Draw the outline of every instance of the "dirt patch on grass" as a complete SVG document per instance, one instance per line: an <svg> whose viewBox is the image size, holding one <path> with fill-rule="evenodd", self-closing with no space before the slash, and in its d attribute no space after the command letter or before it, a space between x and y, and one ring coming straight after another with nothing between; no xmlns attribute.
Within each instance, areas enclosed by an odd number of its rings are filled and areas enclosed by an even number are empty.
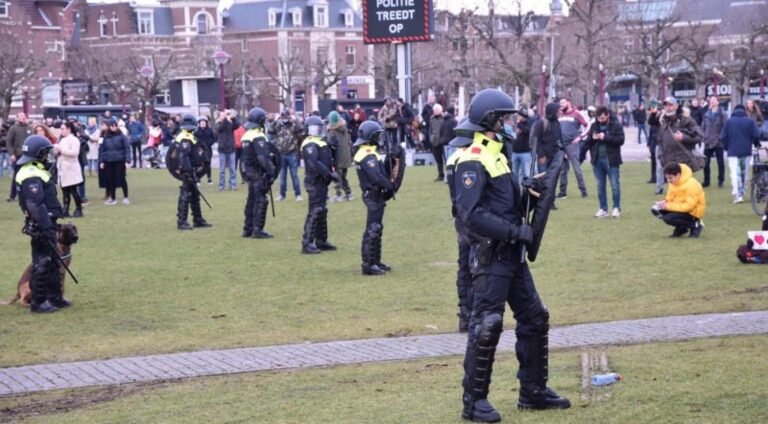
<svg viewBox="0 0 768 424"><path fill-rule="evenodd" d="M768 294L768 284L767 286L763 286L743 289L744 290L735 290L730 293L737 294Z"/></svg>
<svg viewBox="0 0 768 424"><path fill-rule="evenodd" d="M50 394L28 395L20 396L18 404L0 409L0 423L7 423L16 422L30 417L45 416L63 413L89 406L93 406L147 390L165 386L168 381L156 381L158 382L137 383L115 386L107 386L71 391L60 397L51 398ZM4 399L14 399L10 397Z"/></svg>

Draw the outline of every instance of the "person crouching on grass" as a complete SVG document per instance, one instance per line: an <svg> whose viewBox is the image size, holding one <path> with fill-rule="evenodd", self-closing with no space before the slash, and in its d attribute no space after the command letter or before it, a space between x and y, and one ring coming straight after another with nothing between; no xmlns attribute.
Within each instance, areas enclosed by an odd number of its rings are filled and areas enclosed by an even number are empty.
<svg viewBox="0 0 768 424"><path fill-rule="evenodd" d="M655 203L651 210L652 214L661 219L667 224L675 227L671 237L680 237L689 232L689 237L698 238L703 230L704 225L702 221L706 208L705 194L700 183L692 175L692 171L687 165L671 162L664 167L664 174L669 185L665 199Z"/></svg>

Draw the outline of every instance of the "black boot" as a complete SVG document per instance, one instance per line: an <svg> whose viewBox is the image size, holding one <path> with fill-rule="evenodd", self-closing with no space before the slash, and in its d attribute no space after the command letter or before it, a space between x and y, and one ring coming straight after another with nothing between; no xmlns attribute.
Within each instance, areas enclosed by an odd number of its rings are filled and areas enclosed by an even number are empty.
<svg viewBox="0 0 768 424"><path fill-rule="evenodd" d="M77 218L82 217L84 216L81 207L78 207L74 212L72 216L73 218Z"/></svg>
<svg viewBox="0 0 768 424"><path fill-rule="evenodd" d="M319 249L325 251L333 251L337 250L336 246L331 243L327 241L328 234L327 219L327 214L328 212L326 208L323 208L318 217L315 230L315 246Z"/></svg>
<svg viewBox="0 0 768 424"><path fill-rule="evenodd" d="M254 227L252 235L252 238L262 239L267 238L271 238L274 236L272 234L264 230L266 220L266 216L268 207L268 201L265 196L262 196L262 199L257 199L254 208L254 214L253 223Z"/></svg>
<svg viewBox="0 0 768 424"><path fill-rule="evenodd" d="M374 263L383 271L388 272L392 270L390 266L381 262L382 248L382 240L383 226L379 224L376 233L373 234L373 240L372 238L373 246L372 253L374 256Z"/></svg>
<svg viewBox="0 0 768 424"><path fill-rule="evenodd" d="M303 236L302 237L302 247L301 254L318 254L322 252L316 245L314 241L316 237L318 224L321 217L322 208L318 207L314 207L309 211L305 220Z"/></svg>
<svg viewBox="0 0 768 424"><path fill-rule="evenodd" d="M471 308L468 306L460 306L460 310L458 314L459 319L459 323L458 328L460 332L464 333L468 331L469 322L471 314Z"/></svg>
<svg viewBox="0 0 768 424"><path fill-rule="evenodd" d="M689 228L685 227L676 227L673 231L673 233L669 236L673 238L677 238L681 237L689 231Z"/></svg>
<svg viewBox="0 0 768 424"><path fill-rule="evenodd" d="M29 287L31 291L30 300L30 310L34 313L49 313L57 311L59 309L48 301L48 282L52 258L43 258L37 263L33 264L33 268L32 275L30 279Z"/></svg>
<svg viewBox="0 0 768 424"><path fill-rule="evenodd" d="M701 220L697 219L693 226L690 228L690 232L689 237L694 238L699 238L704 227L703 221L702 223Z"/></svg>
<svg viewBox="0 0 768 424"><path fill-rule="evenodd" d="M548 377L548 333L549 325L547 313L541 322L535 324L541 329L540 335L535 335L523 337L518 335L517 349L521 369L520 374L525 374L525 381L521 380L521 386L519 392L518 409L533 409L537 410L550 409L568 409L572 404L567 398L560 396L553 390L547 387Z"/></svg>
<svg viewBox="0 0 768 424"><path fill-rule="evenodd" d="M180 193L177 206L177 229L182 230L190 230L193 228L187 221L188 212L190 200L190 194L185 190L184 186L180 186Z"/></svg>
<svg viewBox="0 0 768 424"><path fill-rule="evenodd" d="M475 422L497 422L501 420L501 416L490 403L487 399L491 378L496 347L503 327L501 316L495 312L478 317L475 328L474 339L471 345L468 345L465 361L465 375L463 381L464 393L462 398L463 404L462 417Z"/></svg>
<svg viewBox="0 0 768 424"><path fill-rule="evenodd" d="M200 195L196 188L192 188L190 199L191 200L190 204L193 218L193 223L194 227L199 228L203 228L212 227L212 225L205 220L202 216L200 201Z"/></svg>
<svg viewBox="0 0 768 424"><path fill-rule="evenodd" d="M373 253L374 245L373 247L374 241L372 240L374 232L369 229L364 233L361 249L362 263L361 267L363 275L382 275L386 273L375 263L375 254ZM373 224L374 227L377 224Z"/></svg>

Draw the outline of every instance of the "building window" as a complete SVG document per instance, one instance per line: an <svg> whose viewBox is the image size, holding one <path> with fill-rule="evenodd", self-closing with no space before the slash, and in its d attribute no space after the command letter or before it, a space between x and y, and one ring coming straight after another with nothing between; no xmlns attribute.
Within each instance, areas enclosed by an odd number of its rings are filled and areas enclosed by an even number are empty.
<svg viewBox="0 0 768 424"><path fill-rule="evenodd" d="M107 33L107 25L108 21L103 12L102 10L98 19L100 37L106 37Z"/></svg>
<svg viewBox="0 0 768 424"><path fill-rule="evenodd" d="M354 45L348 45L350 46L346 46L345 50L346 56L346 61L345 61L347 68L354 68L356 64L356 49Z"/></svg>
<svg viewBox="0 0 768 424"><path fill-rule="evenodd" d="M153 11L137 11L138 23L138 33L140 34L149 35L154 34L153 21Z"/></svg>
<svg viewBox="0 0 768 424"><path fill-rule="evenodd" d="M292 18L293 26L296 27L301 27L302 25L302 15L300 10L293 10L292 13Z"/></svg>
<svg viewBox="0 0 768 424"><path fill-rule="evenodd" d="M197 34L209 34L209 24L208 15L205 13L199 13L195 20L196 24L196 28Z"/></svg>
<svg viewBox="0 0 768 424"><path fill-rule="evenodd" d="M268 24L270 28L274 28L276 25L276 13L274 10L270 10L268 14Z"/></svg>
<svg viewBox="0 0 768 424"><path fill-rule="evenodd" d="M319 65L323 65L327 63L328 62L328 58L329 48L326 46L318 46L316 52L316 63Z"/></svg>
<svg viewBox="0 0 768 424"><path fill-rule="evenodd" d="M241 47L240 45L241 52L247 52L248 50L248 44L246 39L242 39L241 42Z"/></svg>
<svg viewBox="0 0 768 424"><path fill-rule="evenodd" d="M354 25L354 16L352 10L348 10L344 12L345 26L346 27L351 29Z"/></svg>
<svg viewBox="0 0 768 424"><path fill-rule="evenodd" d="M5 0L0 0L0 17L8 17L9 15L9 2Z"/></svg>
<svg viewBox="0 0 768 424"><path fill-rule="evenodd" d="M327 6L322 6L318 5L314 7L315 17L315 27L328 28L328 11Z"/></svg>

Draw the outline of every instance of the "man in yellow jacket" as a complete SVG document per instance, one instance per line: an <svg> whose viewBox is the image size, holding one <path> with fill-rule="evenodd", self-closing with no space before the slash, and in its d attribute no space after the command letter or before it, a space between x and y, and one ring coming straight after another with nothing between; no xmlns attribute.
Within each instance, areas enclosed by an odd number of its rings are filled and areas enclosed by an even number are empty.
<svg viewBox="0 0 768 424"><path fill-rule="evenodd" d="M659 201L651 208L651 212L667 224L675 227L671 237L680 237L687 233L693 238L699 238L704 226L702 220L706 207L705 194L700 183L693 177L691 169L685 164L680 164L676 162L670 162L664 168L664 173L669 186L665 199Z"/></svg>

